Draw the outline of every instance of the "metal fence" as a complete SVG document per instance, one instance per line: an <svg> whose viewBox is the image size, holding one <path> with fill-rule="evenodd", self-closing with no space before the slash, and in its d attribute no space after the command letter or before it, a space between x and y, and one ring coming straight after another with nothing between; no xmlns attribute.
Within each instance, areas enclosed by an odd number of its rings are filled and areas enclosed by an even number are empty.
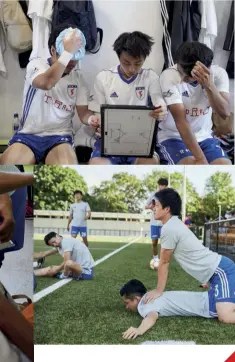
<svg viewBox="0 0 235 362"><path fill-rule="evenodd" d="M235 218L231 219L211 222L206 223L204 229L204 245L210 249L228 257L235 261Z"/></svg>

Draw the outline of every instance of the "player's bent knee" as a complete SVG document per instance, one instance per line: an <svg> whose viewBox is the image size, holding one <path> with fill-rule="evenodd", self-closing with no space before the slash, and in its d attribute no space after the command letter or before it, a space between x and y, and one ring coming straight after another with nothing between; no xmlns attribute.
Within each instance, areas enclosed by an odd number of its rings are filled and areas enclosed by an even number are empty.
<svg viewBox="0 0 235 362"><path fill-rule="evenodd" d="M65 262L65 267L70 268L73 266L74 266L75 263L71 260L69 260Z"/></svg>
<svg viewBox="0 0 235 362"><path fill-rule="evenodd" d="M217 159L211 162L210 164L213 165L230 165L232 164L230 160L226 158L220 158L218 159Z"/></svg>
<svg viewBox="0 0 235 362"><path fill-rule="evenodd" d="M195 158L192 156L188 156L190 157L186 157L181 160L176 164L180 165L194 165L196 162Z"/></svg>
<svg viewBox="0 0 235 362"><path fill-rule="evenodd" d="M100 157L95 157L91 159L90 159L88 164L91 165L110 165L111 163L108 159Z"/></svg>
<svg viewBox="0 0 235 362"><path fill-rule="evenodd" d="M159 245L158 244L158 239L156 240L152 240L152 244L155 246Z"/></svg>

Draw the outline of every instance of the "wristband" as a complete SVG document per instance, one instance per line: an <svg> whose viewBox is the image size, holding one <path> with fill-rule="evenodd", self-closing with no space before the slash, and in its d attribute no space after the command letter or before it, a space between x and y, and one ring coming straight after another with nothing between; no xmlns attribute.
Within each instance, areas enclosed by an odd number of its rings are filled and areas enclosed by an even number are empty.
<svg viewBox="0 0 235 362"><path fill-rule="evenodd" d="M91 125L92 121L92 119L93 115L91 115L88 119L88 125Z"/></svg>
<svg viewBox="0 0 235 362"><path fill-rule="evenodd" d="M73 57L73 54L70 53L66 51L63 51L59 58L58 57L58 62L59 62L65 66L65 68Z"/></svg>

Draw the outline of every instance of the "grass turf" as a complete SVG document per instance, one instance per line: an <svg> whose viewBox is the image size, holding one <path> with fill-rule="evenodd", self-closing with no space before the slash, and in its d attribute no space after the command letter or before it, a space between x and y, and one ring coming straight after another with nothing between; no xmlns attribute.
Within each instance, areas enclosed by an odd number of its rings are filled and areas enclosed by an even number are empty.
<svg viewBox="0 0 235 362"><path fill-rule="evenodd" d="M152 329L143 336L131 341L124 340L121 335L129 326L137 327L141 321L141 316L126 311L119 294L120 287L130 279L134 278L142 281L148 289L153 289L156 284L156 273L148 268L151 255L151 246L139 243L130 246L95 267L95 279L91 281L72 281L35 304L35 326L34 330L35 344L137 344L147 341L175 340L194 341L198 344L234 344L234 326L219 324L217 320L209 320L201 318L179 317L161 317ZM201 291L199 283L188 275L173 261L170 268L167 290L188 290ZM99 242L90 244L92 254L96 260L113 251L108 249L120 248L121 243L103 243ZM55 282L53 278L40 278L37 291ZM35 251L39 251L39 245L37 241Z"/></svg>

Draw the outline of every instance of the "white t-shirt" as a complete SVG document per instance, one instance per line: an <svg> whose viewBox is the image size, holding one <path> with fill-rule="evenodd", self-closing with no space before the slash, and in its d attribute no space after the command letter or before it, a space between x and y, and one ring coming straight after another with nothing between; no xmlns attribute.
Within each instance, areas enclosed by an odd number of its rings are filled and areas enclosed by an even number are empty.
<svg viewBox="0 0 235 362"><path fill-rule="evenodd" d="M27 65L24 90L22 116L20 124L20 133L34 134L39 136L54 135L65 135L72 134L72 119L75 113L75 109L76 105L87 105L88 103L89 93L83 76L80 71L74 70L68 75L63 76L52 89L48 90L35 89L32 85L33 80L39 75L47 71L50 67L49 62L41 58L35 58Z"/></svg>
<svg viewBox="0 0 235 362"><path fill-rule="evenodd" d="M138 311L140 315L144 318L151 312L158 312L159 317L166 316L198 316L206 318L211 318L209 311L209 301L208 292L201 292L179 291L166 291L159 297L152 302L147 304L143 303L146 295L143 296L138 305Z"/></svg>
<svg viewBox="0 0 235 362"><path fill-rule="evenodd" d="M149 96L154 106L155 105L159 104L166 105L162 97L160 87L159 78L155 72L151 69L142 69L139 73L128 80L123 77L120 71L120 65L107 70L100 71L96 77L93 89L90 96L89 109L95 112L99 113L101 104L118 105L130 105L145 106L149 104Z"/></svg>
<svg viewBox="0 0 235 362"><path fill-rule="evenodd" d="M73 219L72 218L71 226L82 227L86 227L87 225L87 220L84 220L87 214L87 212L91 211L90 207L88 203L83 201L81 201L79 202L73 203L70 208L70 215L72 215Z"/></svg>
<svg viewBox="0 0 235 362"><path fill-rule="evenodd" d="M203 89L201 85L196 82L192 83L185 83L181 81L181 76L177 69L177 65L174 66L167 69L160 75L160 83L163 97L167 105L178 104L184 104L186 111L186 118L190 124L193 132L198 142L201 142L206 139L212 137L212 110L207 97L205 89ZM178 131L174 120L170 112L169 112L166 120L161 122L159 126L158 138L158 142L162 142L168 139L174 138L175 139L182 139ZM218 91L221 92L229 93L229 79L225 70L218 66L212 64L211 69L212 79Z"/></svg>
<svg viewBox="0 0 235 362"><path fill-rule="evenodd" d="M72 238L63 238L61 242L61 246L58 248L59 254L63 257L64 257L64 253L69 252L71 253L71 260L72 260L80 265L81 265L84 274L89 274L90 270L94 267L94 260L89 250L85 244L79 240Z"/></svg>
<svg viewBox="0 0 235 362"><path fill-rule="evenodd" d="M207 283L213 275L221 260L221 255L206 248L202 243L188 227L176 216L172 216L163 226L161 232L161 249L172 249L174 250L173 254L176 260L183 270L197 280L202 283Z"/></svg>
<svg viewBox="0 0 235 362"><path fill-rule="evenodd" d="M154 217L154 213L152 210L152 213L150 221L150 225L153 226L162 226L162 222L160 220L156 220ZM156 200L154 196L156 195L154 194L158 191L154 192L152 192L149 197L146 203L146 206L149 206L152 202L153 198L154 199Z"/></svg>

